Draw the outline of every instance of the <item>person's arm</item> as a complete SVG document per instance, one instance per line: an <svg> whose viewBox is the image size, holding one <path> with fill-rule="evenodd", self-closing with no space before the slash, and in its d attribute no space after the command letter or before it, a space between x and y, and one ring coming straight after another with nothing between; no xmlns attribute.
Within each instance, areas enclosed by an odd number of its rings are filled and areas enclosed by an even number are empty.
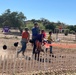
<svg viewBox="0 0 76 75"><path fill-rule="evenodd" d="M24 36L24 32L22 32L21 36L23 37Z"/></svg>
<svg viewBox="0 0 76 75"><path fill-rule="evenodd" d="M38 26L37 31L38 29L38 35L40 32L40 28Z"/></svg>

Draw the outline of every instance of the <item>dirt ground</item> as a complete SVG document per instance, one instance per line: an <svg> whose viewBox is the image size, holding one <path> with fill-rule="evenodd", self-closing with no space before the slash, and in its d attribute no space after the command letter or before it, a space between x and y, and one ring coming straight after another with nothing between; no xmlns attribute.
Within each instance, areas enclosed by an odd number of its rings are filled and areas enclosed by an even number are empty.
<svg viewBox="0 0 76 75"><path fill-rule="evenodd" d="M6 34L2 33L0 29L0 43L1 41L0 46L0 55L3 55L1 56L12 54L9 52L13 52L15 54L17 50L19 50L21 48L20 39L21 41L21 36L19 35L19 31L17 30L12 30L10 35L10 33ZM58 38L61 40L57 43L61 42L59 43L76 43L74 40L75 40L75 35L69 34L68 36L64 36L64 34L58 34ZM57 48L53 47L53 51L54 53L58 53L61 54L61 53L65 54L66 52L66 54L70 53L74 53L75 54L76 53L75 50L70 50L69 52L69 49L62 49L62 50L59 48ZM32 47L30 43L27 45L27 50L25 51L30 51L31 54L32 52ZM13 46L15 45L14 44L15 42L19 42L19 44L17 48ZM52 34L52 37L55 41L56 39L56 34ZM7 49L5 50L3 50L3 45L7 45ZM47 35L48 37L48 32ZM49 51L48 50L48 52L49 52Z"/></svg>
<svg viewBox="0 0 76 75"><path fill-rule="evenodd" d="M13 55L11 54L16 55L16 53L21 47L21 42L20 44L21 36L19 35L19 31L17 30L12 30L11 33L5 34L1 32L1 29L0 32L0 56L4 57L6 54L6 56L9 55ZM56 54L61 55L68 55L68 54L72 56L76 55L76 49L67 49L63 48L53 47L53 54L58 55ZM64 34L58 34L58 38L61 40L57 42L57 41L54 42L59 43L64 43L68 44L72 43L76 44L76 41L74 41L75 39L75 35L71 34L67 35L69 36L64 36ZM28 56L29 54L31 58L32 54L32 46L29 42L27 45L27 48L25 54L26 52ZM14 44L15 42L19 42L19 44L17 48L13 46L15 45ZM56 34L53 34L52 37L55 41L56 39ZM3 45L7 45L7 49L5 50L3 49ZM48 56L50 54L48 49ZM48 32L47 35L48 37ZM20 55L21 57L21 54Z"/></svg>

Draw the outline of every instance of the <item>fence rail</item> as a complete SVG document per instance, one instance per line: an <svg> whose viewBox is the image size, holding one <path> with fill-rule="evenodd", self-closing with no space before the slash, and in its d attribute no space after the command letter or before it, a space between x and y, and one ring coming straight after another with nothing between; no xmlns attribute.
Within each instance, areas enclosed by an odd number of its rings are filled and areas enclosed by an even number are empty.
<svg viewBox="0 0 76 75"><path fill-rule="evenodd" d="M10 55L6 56L3 56L5 57L0 56L0 72L2 75L6 74L7 75L11 75L18 74L18 75L22 74L26 75L30 74L30 75L34 74L38 72L53 71L68 70L76 70L76 55L74 54L75 55L67 54L68 55L64 54L63 55L57 54L53 54L49 55L47 53L41 54L39 60L37 59L35 59L34 55L33 57L29 57L27 54L25 57L18 57L17 59L17 57L13 55L9 56Z"/></svg>

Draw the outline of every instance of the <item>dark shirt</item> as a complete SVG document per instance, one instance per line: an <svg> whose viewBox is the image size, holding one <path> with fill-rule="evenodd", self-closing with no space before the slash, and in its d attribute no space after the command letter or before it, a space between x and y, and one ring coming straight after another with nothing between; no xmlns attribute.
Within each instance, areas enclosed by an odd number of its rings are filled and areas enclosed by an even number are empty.
<svg viewBox="0 0 76 75"><path fill-rule="evenodd" d="M36 38L36 40L39 40L37 41L42 42L43 36L43 34L38 34Z"/></svg>

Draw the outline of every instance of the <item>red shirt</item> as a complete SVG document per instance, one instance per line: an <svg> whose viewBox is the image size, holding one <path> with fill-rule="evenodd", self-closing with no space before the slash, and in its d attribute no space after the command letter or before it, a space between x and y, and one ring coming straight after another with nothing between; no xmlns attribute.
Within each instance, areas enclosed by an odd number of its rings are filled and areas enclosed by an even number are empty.
<svg viewBox="0 0 76 75"><path fill-rule="evenodd" d="M43 36L44 39L46 37L46 33L44 31Z"/></svg>
<svg viewBox="0 0 76 75"><path fill-rule="evenodd" d="M22 38L27 39L28 39L29 36L29 32L22 32Z"/></svg>

